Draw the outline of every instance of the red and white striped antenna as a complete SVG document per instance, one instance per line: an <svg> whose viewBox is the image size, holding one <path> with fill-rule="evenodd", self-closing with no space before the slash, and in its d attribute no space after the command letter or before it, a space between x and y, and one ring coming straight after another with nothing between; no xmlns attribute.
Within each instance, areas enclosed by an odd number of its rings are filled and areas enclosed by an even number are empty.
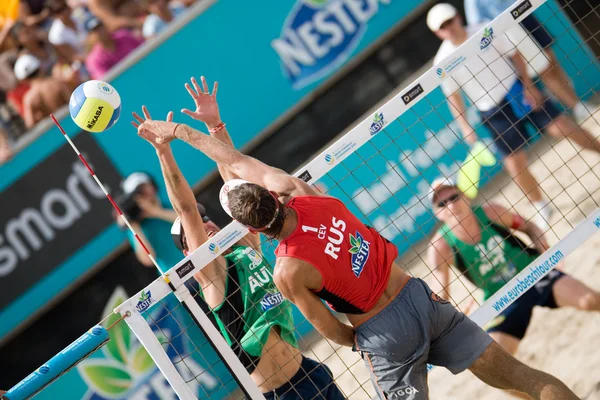
<svg viewBox="0 0 600 400"><path fill-rule="evenodd" d="M111 196L107 191L93 170L87 162L76 146L67 134L53 114L49 114L53 121L77 155L108 199L128 228L142 247L156 268L162 272L155 258L149 251L147 247L136 232Z"/></svg>

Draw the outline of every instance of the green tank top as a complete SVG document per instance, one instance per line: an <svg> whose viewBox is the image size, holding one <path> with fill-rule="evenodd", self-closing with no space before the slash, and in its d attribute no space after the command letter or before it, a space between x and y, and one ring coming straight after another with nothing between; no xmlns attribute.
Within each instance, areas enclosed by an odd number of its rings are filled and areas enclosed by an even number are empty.
<svg viewBox="0 0 600 400"><path fill-rule="evenodd" d="M224 256L228 263L228 274L226 282L226 300L213 310L220 329L226 340L238 355L247 368L251 371L257 362L249 359L246 355L239 354L241 349L255 360L262 355L263 348L267 340L269 332L272 327L279 326L282 339L293 346L298 347L297 340L294 334L294 326L291 303L285 300L273 282L273 269L258 252L247 246L233 245L231 253Z"/></svg>
<svg viewBox="0 0 600 400"><path fill-rule="evenodd" d="M453 248L457 268L467 275L473 283L484 291L484 299L488 299L519 272L537 258L538 254L535 250L528 247L508 230L491 222L481 206L473 209L478 221L481 232L481 240L475 244L466 243L458 238L447 225L442 226L438 232L448 243Z"/></svg>

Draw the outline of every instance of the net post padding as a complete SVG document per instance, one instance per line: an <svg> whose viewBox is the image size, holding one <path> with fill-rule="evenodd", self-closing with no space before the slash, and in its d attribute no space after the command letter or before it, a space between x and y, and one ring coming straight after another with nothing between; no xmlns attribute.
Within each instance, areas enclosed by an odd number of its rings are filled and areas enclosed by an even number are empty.
<svg viewBox="0 0 600 400"><path fill-rule="evenodd" d="M204 334L205 338L210 341L213 348L219 355L231 373L249 399L256 400L265 400L264 396L260 391L236 355L213 324L200 307L185 285L175 291L175 295L180 302L184 304L194 319L199 325Z"/></svg>
<svg viewBox="0 0 600 400"><path fill-rule="evenodd" d="M130 302L127 302L118 308L118 312L124 317L127 324L143 346L175 392L181 400L196 400L197 398L188 386L170 359L157 338L151 328L136 308L131 306ZM162 282L168 291L168 286L166 282Z"/></svg>

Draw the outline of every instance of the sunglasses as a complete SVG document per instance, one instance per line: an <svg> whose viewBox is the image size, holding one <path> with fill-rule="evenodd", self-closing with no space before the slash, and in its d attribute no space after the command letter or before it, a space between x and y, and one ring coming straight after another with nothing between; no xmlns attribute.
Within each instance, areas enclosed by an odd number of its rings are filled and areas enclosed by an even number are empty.
<svg viewBox="0 0 600 400"><path fill-rule="evenodd" d="M460 199L461 195L457 193L456 193L451 196L447 198L436 203L436 206L439 208L443 208L449 205L450 204L455 202Z"/></svg>

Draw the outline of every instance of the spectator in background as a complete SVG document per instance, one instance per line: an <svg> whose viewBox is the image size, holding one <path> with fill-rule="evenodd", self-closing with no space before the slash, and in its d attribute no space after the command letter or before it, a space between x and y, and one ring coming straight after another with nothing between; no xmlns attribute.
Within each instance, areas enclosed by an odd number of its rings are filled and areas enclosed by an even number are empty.
<svg viewBox="0 0 600 400"><path fill-rule="evenodd" d="M534 39L550 60L550 65L538 74L543 82L550 90L567 108L571 110L574 117L580 123L591 116L590 112L594 110L595 107L581 101L570 84L570 80L559 63L555 54L550 46L553 42L553 38L534 16L530 15L522 21L521 25ZM494 19L513 4L514 0L465 0L465 11L467 20L467 24L472 26L479 25Z"/></svg>
<svg viewBox="0 0 600 400"><path fill-rule="evenodd" d="M70 98L71 92L76 88L71 86L67 83L56 78L44 76L41 71L41 61L31 54L24 54L20 56L15 65L15 75L20 81L29 85L29 89L25 94L23 100L23 118L28 129L31 128L41 120L68 103Z"/></svg>
<svg viewBox="0 0 600 400"><path fill-rule="evenodd" d="M73 18L71 9L65 0L50 0L48 3L48 8L53 19L51 27L48 34L48 40L55 48L61 60L70 64L76 61L84 62L85 58L85 45L87 34L83 23Z"/></svg>
<svg viewBox="0 0 600 400"><path fill-rule="evenodd" d="M156 184L148 174L141 172L135 172L128 176L121 184L122 194L119 199L120 207L131 223L133 227L156 260L162 272L166 272L169 268L181 260L182 256L176 247L170 241L171 227L177 216L176 212L162 204L158 196ZM151 268L153 265L143 248L129 231L127 231L128 238L140 263ZM122 224L120 217L117 223Z"/></svg>
<svg viewBox="0 0 600 400"><path fill-rule="evenodd" d="M87 56L85 65L92 79L101 79L109 70L123 59L138 46L143 43L143 39L137 37L130 31L126 29L120 29L111 33L98 18L92 17L85 22L86 29L89 33L90 41L93 45L91 50Z"/></svg>
<svg viewBox="0 0 600 400"><path fill-rule="evenodd" d="M36 57L41 63L40 68L42 73L49 75L56 61L56 55L52 47L48 41L48 38L46 34L38 28L34 26L29 26L22 23L16 23L12 29L12 33L17 43L17 46L21 54L26 52Z"/></svg>
<svg viewBox="0 0 600 400"><path fill-rule="evenodd" d="M46 0L20 0L19 5L19 10L18 19L23 23L29 26L37 25L45 22L49 15L47 8L45 6Z"/></svg>
<svg viewBox="0 0 600 400"><path fill-rule="evenodd" d="M88 6L91 13L100 19L108 31L113 32L123 28L141 28L144 18L144 11L139 2L134 0L88 0Z"/></svg>
<svg viewBox="0 0 600 400"><path fill-rule="evenodd" d="M172 21L184 13L186 9L185 5L179 2L170 2L167 0L148 0L148 10L150 13L145 20L142 29L143 36L147 39L163 31L168 25Z"/></svg>
<svg viewBox="0 0 600 400"><path fill-rule="evenodd" d="M0 164L4 163L12 158L13 153L12 147L9 141L7 132L4 128L0 122Z"/></svg>
<svg viewBox="0 0 600 400"><path fill-rule="evenodd" d="M449 108L456 120L466 142L472 144L477 140L477 136L466 117L466 107L462 92L473 102L490 133L498 150L502 154L504 167L536 209L536 225L547 231L553 209L548 200L543 196L538 183L529 170L526 149L530 136L527 130L529 124L537 132L544 132L553 137L560 138L566 137L583 148L600 152L600 143L587 131L578 126L569 116L562 114L553 101L543 97L527 73L526 63L520 53L504 34L496 37L491 45L477 56L467 61L455 71L453 76L443 81L441 87L448 100ZM440 63L477 31L478 27L464 26L462 19L455 7L447 3L439 3L428 12L427 25L443 42L434 59L434 64Z"/></svg>

